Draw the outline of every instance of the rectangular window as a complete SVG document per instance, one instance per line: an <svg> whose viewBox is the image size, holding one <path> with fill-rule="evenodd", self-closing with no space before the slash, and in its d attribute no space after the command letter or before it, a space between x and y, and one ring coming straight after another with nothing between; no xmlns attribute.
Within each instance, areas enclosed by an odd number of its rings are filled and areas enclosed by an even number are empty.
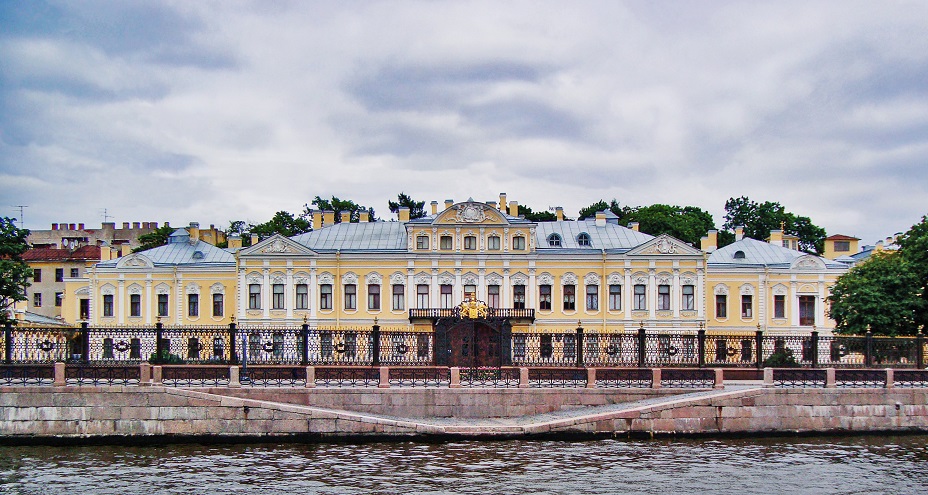
<svg viewBox="0 0 928 495"><path fill-rule="evenodd" d="M85 298L81 298L79 301L79 312L81 320L88 320L90 313L90 299ZM62 297L63 300L63 294Z"/></svg>
<svg viewBox="0 0 928 495"><path fill-rule="evenodd" d="M380 302L380 292L381 286L376 284L368 285L368 310L380 310L381 303Z"/></svg>
<svg viewBox="0 0 928 495"><path fill-rule="evenodd" d="M512 244L512 249L515 250L525 250L525 238L521 236L516 236L518 237L513 237Z"/></svg>
<svg viewBox="0 0 928 495"><path fill-rule="evenodd" d="M440 307L446 309L451 308L453 304L452 291L453 288L452 285L440 285Z"/></svg>
<svg viewBox="0 0 928 495"><path fill-rule="evenodd" d="M33 307L37 308L42 306L42 294L38 292L37 292L33 294Z"/></svg>
<svg viewBox="0 0 928 495"><path fill-rule="evenodd" d="M563 286L563 311L571 311L575 310L575 285L569 284Z"/></svg>
<svg viewBox="0 0 928 495"><path fill-rule="evenodd" d="M284 284L272 284L272 309L285 309L285 299Z"/></svg>
<svg viewBox="0 0 928 495"><path fill-rule="evenodd" d="M114 295L103 295L103 317L112 317L113 315L114 299Z"/></svg>
<svg viewBox="0 0 928 495"><path fill-rule="evenodd" d="M249 284L249 296L248 309L261 309L261 288L260 284Z"/></svg>
<svg viewBox="0 0 928 495"><path fill-rule="evenodd" d="M742 318L748 319L753 317L753 303L751 295L741 295L741 314Z"/></svg>
<svg viewBox="0 0 928 495"><path fill-rule="evenodd" d="M670 285L658 285L658 291L657 310L670 310L671 306L670 301Z"/></svg>
<svg viewBox="0 0 928 495"><path fill-rule="evenodd" d="M715 297L715 310L716 318L721 319L727 318L727 295L723 294L717 294Z"/></svg>
<svg viewBox="0 0 928 495"><path fill-rule="evenodd" d="M850 241L835 241L834 243L835 251L838 252L849 252L850 250Z"/></svg>
<svg viewBox="0 0 928 495"><path fill-rule="evenodd" d="M799 296L799 324L802 326L810 326L815 324L815 296Z"/></svg>
<svg viewBox="0 0 928 495"><path fill-rule="evenodd" d="M78 278L79 276L79 269L77 268L71 268L70 271L70 277L73 278Z"/></svg>
<svg viewBox="0 0 928 495"><path fill-rule="evenodd" d="M774 318L778 318L780 319L785 318L785 295L774 295Z"/></svg>
<svg viewBox="0 0 928 495"><path fill-rule="evenodd" d="M621 285L609 285L609 309L615 311L621 310L622 306L622 300Z"/></svg>
<svg viewBox="0 0 928 495"><path fill-rule="evenodd" d="M692 285L682 285L682 301L681 310L695 310L695 287Z"/></svg>
<svg viewBox="0 0 928 495"><path fill-rule="evenodd" d="M55 295L55 305L56 307L60 307L62 306L64 294L61 292L56 292Z"/></svg>
<svg viewBox="0 0 928 495"><path fill-rule="evenodd" d="M130 297L130 317L141 317L141 294L131 294Z"/></svg>
<svg viewBox="0 0 928 495"><path fill-rule="evenodd" d="M308 284L297 284L295 288L295 309L308 309Z"/></svg>
<svg viewBox="0 0 928 495"><path fill-rule="evenodd" d="M464 250L477 250L477 240L476 236L464 236Z"/></svg>
<svg viewBox="0 0 928 495"><path fill-rule="evenodd" d="M347 310L353 310L357 309L357 288L356 284L346 284L344 287L344 308Z"/></svg>
<svg viewBox="0 0 928 495"><path fill-rule="evenodd" d="M426 284L418 284L416 288L417 292L417 307L420 309L425 309L429 307L429 286Z"/></svg>
<svg viewBox="0 0 928 495"><path fill-rule="evenodd" d="M157 299L157 315L160 317L164 317L168 316L168 294L158 294Z"/></svg>
<svg viewBox="0 0 928 495"><path fill-rule="evenodd" d="M513 285L513 309L525 309L525 285Z"/></svg>
<svg viewBox="0 0 928 495"><path fill-rule="evenodd" d="M198 294L188 294L188 317L198 317L199 311L199 298Z"/></svg>
<svg viewBox="0 0 928 495"><path fill-rule="evenodd" d="M469 296L469 297L476 298L476 286L474 285L466 285L465 284L464 289L465 298Z"/></svg>
<svg viewBox="0 0 928 495"><path fill-rule="evenodd" d="M392 309L399 311L403 310L405 305L404 303L405 297L405 289L404 285L398 284L394 284L392 287Z"/></svg>
<svg viewBox="0 0 928 495"><path fill-rule="evenodd" d="M34 282L41 282L42 280L42 270L40 269L34 269L33 272L33 276Z"/></svg>
<svg viewBox="0 0 928 495"><path fill-rule="evenodd" d="M552 310L552 286L548 284L543 284L539 286L539 310Z"/></svg>
<svg viewBox="0 0 928 495"><path fill-rule="evenodd" d="M598 285L586 285L586 309L589 311L598 311Z"/></svg>
<svg viewBox="0 0 928 495"><path fill-rule="evenodd" d="M213 308L212 309L212 315L215 317L219 317L223 316L224 312L224 298L223 294L217 293L212 295Z"/></svg>
<svg viewBox="0 0 928 495"><path fill-rule="evenodd" d="M642 284L635 284L633 290L634 288L634 301L633 310L647 310L647 305L646 286Z"/></svg>
<svg viewBox="0 0 928 495"><path fill-rule="evenodd" d="M62 268L56 268L55 271L55 282L63 282L64 274L64 269Z"/></svg>
<svg viewBox="0 0 928 495"><path fill-rule="evenodd" d="M499 285L487 285L488 293L488 299L487 303L490 308L499 308L501 299L500 298L500 294L501 294Z"/></svg>
<svg viewBox="0 0 928 495"><path fill-rule="evenodd" d="M325 310L330 310L333 308L332 291L332 284L320 284L320 309Z"/></svg>
<svg viewBox="0 0 928 495"><path fill-rule="evenodd" d="M422 235L416 237L416 248L420 250L424 250L429 249L429 237Z"/></svg>
<svg viewBox="0 0 928 495"><path fill-rule="evenodd" d="M450 236L440 236L440 249L445 250L449 250L453 249L453 238Z"/></svg>
<svg viewBox="0 0 928 495"><path fill-rule="evenodd" d="M490 236L487 240L487 250L500 250L500 237L496 236Z"/></svg>

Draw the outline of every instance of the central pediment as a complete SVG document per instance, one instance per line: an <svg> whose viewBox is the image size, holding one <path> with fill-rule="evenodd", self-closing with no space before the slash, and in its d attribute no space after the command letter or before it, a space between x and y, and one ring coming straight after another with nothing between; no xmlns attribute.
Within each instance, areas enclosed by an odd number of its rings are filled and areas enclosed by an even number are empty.
<svg viewBox="0 0 928 495"><path fill-rule="evenodd" d="M446 225L496 225L509 224L509 221L503 213L488 204L474 201L468 201L453 205L437 215L432 223Z"/></svg>

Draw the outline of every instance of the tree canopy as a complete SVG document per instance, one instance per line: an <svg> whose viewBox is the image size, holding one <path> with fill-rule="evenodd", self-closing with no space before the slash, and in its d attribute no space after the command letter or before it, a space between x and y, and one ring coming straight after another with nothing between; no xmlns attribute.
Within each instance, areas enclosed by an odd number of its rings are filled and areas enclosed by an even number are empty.
<svg viewBox="0 0 928 495"><path fill-rule="evenodd" d="M360 212L366 209L369 213L371 222L377 220L374 209L360 205L351 200L343 200L335 196L330 199L324 199L317 195L311 202L316 208L323 211L328 210L336 212L334 222L339 224L342 220L338 212L346 211L350 211L350 222L358 222L360 219ZM304 211L301 217L308 217L311 209L309 205L304 205Z"/></svg>
<svg viewBox="0 0 928 495"><path fill-rule="evenodd" d="M177 228L166 225L156 229L149 233L141 235L138 238L140 244L138 248L133 249L133 252L138 252L143 251L161 246L166 245L171 234L172 234Z"/></svg>
<svg viewBox="0 0 928 495"><path fill-rule="evenodd" d="M544 210L536 212L531 208L526 205L519 205L519 214L523 216L527 220L535 222L549 222L557 220L556 214L550 211Z"/></svg>
<svg viewBox="0 0 928 495"><path fill-rule="evenodd" d="M302 216L297 216L285 211L279 211L268 221L261 224L253 225L249 225L249 235L257 235L262 240L277 234L289 237L311 231L311 222Z"/></svg>
<svg viewBox="0 0 928 495"><path fill-rule="evenodd" d="M424 209L425 201L415 201L409 196L402 192L398 194L396 202L392 201L388 201L389 210L393 213L398 213L400 207L405 207L409 208L410 215L410 219L415 219L425 217L426 213Z"/></svg>
<svg viewBox="0 0 928 495"><path fill-rule="evenodd" d="M829 315L836 321L836 333L863 334L869 329L876 335L913 335L926 324L926 310L928 306L925 287L928 280L928 218L923 217L920 223L916 224L897 241L900 246L898 251L874 252L868 259L854 267L839 278L828 299L830 303Z"/></svg>
<svg viewBox="0 0 928 495"><path fill-rule="evenodd" d="M811 253L818 254L823 253L826 234L824 229L813 224L809 217L801 216L786 211L780 203L767 201L759 204L745 196L737 198L730 198L725 205L725 218L719 238L719 248L734 241L734 231L736 227L743 227L745 236L759 240L766 240L770 235L771 230L782 229L784 233L798 236L800 250Z"/></svg>
<svg viewBox="0 0 928 495"><path fill-rule="evenodd" d="M711 214L697 207L691 206L682 207L673 205L657 204L646 206L629 207L620 205L614 198L609 204L602 200L580 210L580 216L581 220L595 217L596 212L608 210L619 217L618 224L627 225L631 222L639 222L639 231L655 236L663 234L667 234L698 247L702 236L715 226Z"/></svg>
<svg viewBox="0 0 928 495"><path fill-rule="evenodd" d="M28 248L26 240L30 231L16 227L14 221L8 217L0 217L0 325L15 321L9 311L14 303L26 299L26 288L31 285L28 280L32 277L32 270L21 256Z"/></svg>

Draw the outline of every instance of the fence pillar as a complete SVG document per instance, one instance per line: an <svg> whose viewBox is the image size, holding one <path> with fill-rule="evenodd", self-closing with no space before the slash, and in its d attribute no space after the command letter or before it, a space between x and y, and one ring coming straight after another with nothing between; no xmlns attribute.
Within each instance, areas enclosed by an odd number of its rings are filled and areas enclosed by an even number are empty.
<svg viewBox="0 0 928 495"><path fill-rule="evenodd" d="M724 370L721 368L716 368L714 378L714 389L724 389Z"/></svg>
<svg viewBox="0 0 928 495"><path fill-rule="evenodd" d="M584 354L583 352L584 348L583 344L584 338L583 334L584 330L578 321L578 326L576 329L576 344L577 348L576 357L576 367L584 367Z"/></svg>
<svg viewBox="0 0 928 495"><path fill-rule="evenodd" d="M63 362L55 362L54 365L54 386L66 386L66 364Z"/></svg>
<svg viewBox="0 0 928 495"><path fill-rule="evenodd" d="M378 388L390 388L389 377L389 367L384 366L379 368L379 381Z"/></svg>
<svg viewBox="0 0 928 495"><path fill-rule="evenodd" d="M450 388L461 388L460 367L450 367Z"/></svg>
<svg viewBox="0 0 928 495"><path fill-rule="evenodd" d="M304 322L301 327L301 336L302 340L301 347L301 364L306 367L309 363L309 327L304 318Z"/></svg>
<svg viewBox="0 0 928 495"><path fill-rule="evenodd" d="M4 327L4 361L8 364L12 363L12 348L13 350L12 341L12 322L7 321Z"/></svg>
<svg viewBox="0 0 928 495"><path fill-rule="evenodd" d="M811 332L811 340L810 344L811 350L811 368L817 368L819 359L819 333L816 329Z"/></svg>
<svg viewBox="0 0 928 495"><path fill-rule="evenodd" d="M825 388L836 388L836 375L835 368L826 368Z"/></svg>
<svg viewBox="0 0 928 495"><path fill-rule="evenodd" d="M306 366L306 379L305 388L315 388L315 366Z"/></svg>
<svg viewBox="0 0 928 495"><path fill-rule="evenodd" d="M156 322L156 357L158 363L162 362L163 358L163 325L160 320Z"/></svg>
<svg viewBox="0 0 928 495"><path fill-rule="evenodd" d="M240 371L238 366L234 365L229 367L229 374L230 380L228 386L230 388L240 388L241 386L240 375Z"/></svg>
<svg viewBox="0 0 928 495"><path fill-rule="evenodd" d="M763 369L764 365L763 352L763 331L759 329L755 331L755 355L756 367L758 370Z"/></svg>
<svg viewBox="0 0 928 495"><path fill-rule="evenodd" d="M239 364L236 344L237 336L237 331L236 324L233 316L233 320L229 323L230 351L230 364Z"/></svg>
<svg viewBox="0 0 928 495"><path fill-rule="evenodd" d="M519 388L530 388L529 377L529 369L524 367L519 368Z"/></svg>
<svg viewBox="0 0 928 495"><path fill-rule="evenodd" d="M885 388L890 389L894 388L894 370L891 368L887 368L886 371L886 377Z"/></svg>
<svg viewBox="0 0 928 495"><path fill-rule="evenodd" d="M372 366L379 366L381 362L381 357L380 326L375 318L374 326L373 324L372 329L372 333L371 337L372 341Z"/></svg>
<svg viewBox="0 0 928 495"><path fill-rule="evenodd" d="M596 388L596 368L587 368L587 381L586 388Z"/></svg>
<svg viewBox="0 0 928 495"><path fill-rule="evenodd" d="M868 330L865 335L865 367L869 368L872 367L873 355L872 348L873 340L873 334L868 326Z"/></svg>
<svg viewBox="0 0 928 495"><path fill-rule="evenodd" d="M139 364L140 368L140 386L147 386L151 385L151 366L148 362L143 362Z"/></svg>
<svg viewBox="0 0 928 495"><path fill-rule="evenodd" d="M152 366L152 385L157 386L162 385L162 366Z"/></svg>
<svg viewBox="0 0 928 495"><path fill-rule="evenodd" d="M925 369L924 337L922 329L919 330L916 336L916 344L917 348L916 357L916 367L919 369Z"/></svg>
<svg viewBox="0 0 928 495"><path fill-rule="evenodd" d="M90 324L86 321L81 322L80 337L80 347L82 356L80 361L85 364L89 363L90 346L89 325Z"/></svg>
<svg viewBox="0 0 928 495"><path fill-rule="evenodd" d="M657 389L661 388L661 368L652 368L652 380L651 389Z"/></svg>
<svg viewBox="0 0 928 495"><path fill-rule="evenodd" d="M774 369L769 367L763 369L763 383L765 387L772 387L774 384Z"/></svg>
<svg viewBox="0 0 928 495"><path fill-rule="evenodd" d="M705 353L706 333L704 328L702 328L702 324L700 324L701 328L697 331L698 357L698 367L703 368L705 365Z"/></svg>
<svg viewBox="0 0 928 495"><path fill-rule="evenodd" d="M638 328L638 368L645 368L646 358L646 331L643 326Z"/></svg>

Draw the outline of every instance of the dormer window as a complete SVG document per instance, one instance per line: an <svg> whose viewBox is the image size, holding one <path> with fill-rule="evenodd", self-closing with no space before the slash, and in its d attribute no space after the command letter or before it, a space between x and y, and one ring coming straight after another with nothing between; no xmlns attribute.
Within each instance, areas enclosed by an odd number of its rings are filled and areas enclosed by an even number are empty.
<svg viewBox="0 0 928 495"><path fill-rule="evenodd" d="M580 246L591 246L591 239L588 233L582 232L584 233L580 233L577 237L577 244Z"/></svg>
<svg viewBox="0 0 928 495"><path fill-rule="evenodd" d="M559 247L562 245L562 241L561 236L555 233L551 233L547 238L547 241L550 247Z"/></svg>
<svg viewBox="0 0 928 495"><path fill-rule="evenodd" d="M735 252L733 256L734 259L745 259L746 256L745 255L744 251L739 250Z"/></svg>

